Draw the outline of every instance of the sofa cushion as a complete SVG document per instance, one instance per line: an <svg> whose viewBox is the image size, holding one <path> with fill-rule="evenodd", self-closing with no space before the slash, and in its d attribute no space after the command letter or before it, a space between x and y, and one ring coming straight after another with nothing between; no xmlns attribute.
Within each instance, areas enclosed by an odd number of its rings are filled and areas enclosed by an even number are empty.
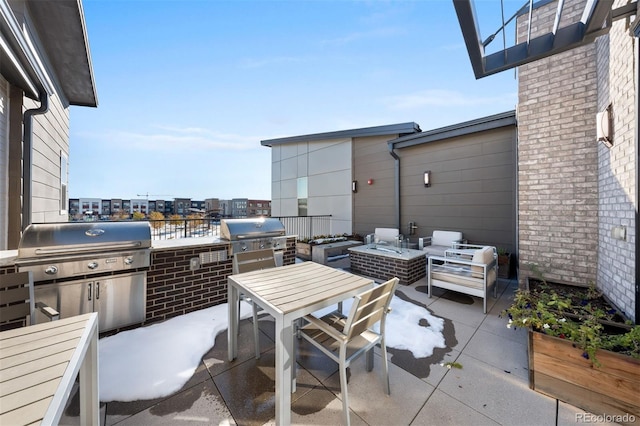
<svg viewBox="0 0 640 426"><path fill-rule="evenodd" d="M433 265L431 272L431 279L459 285L470 288L481 289L483 288L483 281L473 276L473 274L468 266L461 266L457 267L447 266L443 266Z"/></svg>
<svg viewBox="0 0 640 426"><path fill-rule="evenodd" d="M445 252L446 250L451 248L451 246L430 245L424 247L423 250L426 254L428 256L445 256Z"/></svg>
<svg viewBox="0 0 640 426"><path fill-rule="evenodd" d="M481 249L475 250L472 260L473 263L478 263L487 265L491 263L494 259L494 255L493 248L489 246L486 246ZM478 266L472 266L472 276L478 278L483 278L483 268Z"/></svg>
<svg viewBox="0 0 640 426"><path fill-rule="evenodd" d="M447 248L452 248L453 242L462 241L462 233L455 231L444 231L434 230L432 235L431 244L433 246L447 246Z"/></svg>

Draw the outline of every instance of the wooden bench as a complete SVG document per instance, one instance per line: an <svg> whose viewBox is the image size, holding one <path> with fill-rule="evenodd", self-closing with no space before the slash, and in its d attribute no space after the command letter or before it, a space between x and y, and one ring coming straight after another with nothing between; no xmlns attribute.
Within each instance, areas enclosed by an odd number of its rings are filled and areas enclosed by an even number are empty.
<svg viewBox="0 0 640 426"><path fill-rule="evenodd" d="M330 257L335 256L349 254L348 249L352 247L358 246L364 244L359 241L349 240L327 244L323 244L314 246L312 252L312 261L325 265L327 264Z"/></svg>

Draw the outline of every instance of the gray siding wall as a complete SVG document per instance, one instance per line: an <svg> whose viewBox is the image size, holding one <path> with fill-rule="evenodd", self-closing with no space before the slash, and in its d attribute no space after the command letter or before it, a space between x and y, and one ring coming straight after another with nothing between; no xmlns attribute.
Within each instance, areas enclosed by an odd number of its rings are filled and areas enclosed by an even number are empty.
<svg viewBox="0 0 640 426"><path fill-rule="evenodd" d="M634 82L634 64L639 58L635 57L637 39L629 35L626 20L620 20L613 23L609 35L601 37L596 41L597 55L597 77L598 89L597 110L602 111L611 103L613 114L613 148L608 148L602 144L598 144L599 196L599 232L597 284L612 301L632 319L635 315L635 297L633 284L635 280L635 250L636 226L634 217L637 204L635 182L636 171L635 160L637 155L635 149L635 100L638 90ZM621 226L626 227L626 240L613 239L611 235L612 227ZM623 5L627 1L616 1L614 8Z"/></svg>
<svg viewBox="0 0 640 426"><path fill-rule="evenodd" d="M521 284L531 272L525 265L537 264L547 278L585 284L595 281L598 261L598 148L595 125L596 103L596 52L594 43L519 67L518 142L519 251ZM576 1L565 3L564 14L580 13L581 9L576 7ZM555 15L555 3L544 7L550 8L548 16ZM520 23L520 28L526 28L526 15ZM535 21L532 28L544 28ZM519 36L522 41L526 35L522 30Z"/></svg>
<svg viewBox="0 0 640 426"><path fill-rule="evenodd" d="M463 236L471 243L492 245L504 248L514 254L516 239L515 235L516 215L515 184L516 171L515 166L516 132L515 125L451 139L424 144L397 151L401 159L401 233L408 235L408 221L416 221L418 229L411 242L416 241L419 236L430 236L434 230L453 230L463 232ZM431 170L431 187L424 187L423 175L426 170Z"/></svg>
<svg viewBox="0 0 640 426"><path fill-rule="evenodd" d="M67 211L61 211L60 158L61 152L68 157L69 153L69 116L68 109L64 108L58 96L54 95L49 99L49 110L46 114L34 116L33 129L33 139L32 200L32 219L33 223L68 221ZM34 108L38 105L30 100L25 100L25 108Z"/></svg>
<svg viewBox="0 0 640 426"><path fill-rule="evenodd" d="M396 227L395 211L394 160L387 149L387 142L398 136L390 135L381 137L354 138L353 151L353 179L358 182L358 192L353 194L353 232L363 236L374 232L376 227ZM373 179L373 184L367 185L368 179Z"/></svg>
<svg viewBox="0 0 640 426"><path fill-rule="evenodd" d="M9 149L8 129L9 125L9 86L6 80L0 76L0 230L5 230L8 226L8 222L9 176L8 171ZM0 250L7 250L7 233L3 231L0 235Z"/></svg>

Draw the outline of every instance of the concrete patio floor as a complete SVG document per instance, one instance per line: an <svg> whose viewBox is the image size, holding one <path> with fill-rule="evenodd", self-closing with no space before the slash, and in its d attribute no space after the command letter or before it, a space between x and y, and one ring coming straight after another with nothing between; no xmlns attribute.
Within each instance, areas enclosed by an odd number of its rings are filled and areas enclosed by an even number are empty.
<svg viewBox="0 0 640 426"><path fill-rule="evenodd" d="M379 348L377 348L374 371L366 373L363 356L351 367L348 384L352 425L567 425L576 423L577 415L585 411L528 389L528 379L526 330L506 329L506 320L499 317L500 312L509 306L517 286L516 280L499 280L498 299L489 298L487 315L482 314L482 299L436 289L432 298L426 296L426 279L407 286L399 286L395 296L426 307L432 314L445 320L445 349L436 349L432 357L417 359L409 351L389 348L391 396L387 396L383 390ZM189 424L218 425L254 425L275 424L273 321L263 317L260 321L262 357L257 361L254 357L252 326L249 320L242 320L238 358L232 362L227 361L227 333L218 334L214 346L203 358L196 372L180 392L165 398L124 403L110 402L101 404L101 423L107 425L176 425ZM292 425L337 425L342 423L342 409L337 365L301 339L297 351L297 390L292 396ZM76 394L60 424L79 424ZM448 369L440 364L454 361L462 365L461 369ZM335 263L348 270L348 260Z"/></svg>

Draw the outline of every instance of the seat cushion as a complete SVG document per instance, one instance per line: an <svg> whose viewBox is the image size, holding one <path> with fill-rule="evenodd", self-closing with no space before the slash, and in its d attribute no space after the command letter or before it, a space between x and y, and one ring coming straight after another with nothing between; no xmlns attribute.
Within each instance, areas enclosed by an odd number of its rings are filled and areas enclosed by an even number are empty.
<svg viewBox="0 0 640 426"><path fill-rule="evenodd" d="M486 246L481 249L475 250L472 260L473 263L478 263L487 265L491 263L494 259L494 255L493 248L489 246ZM483 268L478 266L472 266L472 276L476 278L483 278Z"/></svg>
<svg viewBox="0 0 640 426"><path fill-rule="evenodd" d="M446 250L451 248L451 246L429 245L430 246L425 246L423 247L423 251L427 253L427 256L444 256Z"/></svg>

